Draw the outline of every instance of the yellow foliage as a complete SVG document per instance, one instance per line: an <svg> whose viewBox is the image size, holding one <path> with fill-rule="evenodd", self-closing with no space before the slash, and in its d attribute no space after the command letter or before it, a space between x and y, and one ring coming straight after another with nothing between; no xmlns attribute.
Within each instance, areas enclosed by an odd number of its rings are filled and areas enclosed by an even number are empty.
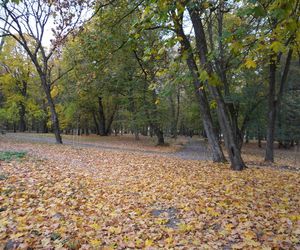
<svg viewBox="0 0 300 250"><path fill-rule="evenodd" d="M249 58L247 60L246 58L245 67L249 69L254 68L258 67L257 66L256 62L253 60Z"/></svg>

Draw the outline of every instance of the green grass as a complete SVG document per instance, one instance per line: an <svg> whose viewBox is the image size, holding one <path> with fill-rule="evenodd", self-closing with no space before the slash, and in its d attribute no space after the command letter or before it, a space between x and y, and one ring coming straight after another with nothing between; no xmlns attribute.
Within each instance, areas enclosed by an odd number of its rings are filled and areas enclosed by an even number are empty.
<svg viewBox="0 0 300 250"><path fill-rule="evenodd" d="M26 152L20 152L4 151L0 151L0 159L1 161L5 161L18 160L23 158L26 154Z"/></svg>

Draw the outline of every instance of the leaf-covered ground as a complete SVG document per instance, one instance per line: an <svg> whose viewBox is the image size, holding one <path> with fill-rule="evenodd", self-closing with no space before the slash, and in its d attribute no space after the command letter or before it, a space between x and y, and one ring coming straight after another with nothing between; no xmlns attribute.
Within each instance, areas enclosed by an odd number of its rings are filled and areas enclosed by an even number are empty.
<svg viewBox="0 0 300 250"><path fill-rule="evenodd" d="M154 249L293 249L300 249L300 173L293 171L266 169L252 167L242 172L232 172L226 164L213 164L209 162L191 161L159 156L155 157L138 153L100 151L94 148L78 149L66 146L9 142L0 141L0 150L25 150L29 153L22 160L1 161L0 173L3 177L0 182L0 247L24 249L32 248L47 249L137 249L141 248Z"/></svg>
<svg viewBox="0 0 300 250"><path fill-rule="evenodd" d="M180 137L175 140L171 138L166 138L166 143L170 146L156 146L157 138L153 137L139 135L139 141L135 140L134 136L130 134L125 134L123 135L100 136L94 135L88 135L90 136L83 135L79 136L75 135L62 135L64 144L71 145L76 147L80 146L87 147L87 146L91 147L125 149L130 150L141 151L162 152L169 153L174 152L181 149L183 144L184 144L189 140L185 137ZM55 143L54 134L28 133L8 133L4 136L0 137L4 141L26 142L49 143Z"/></svg>

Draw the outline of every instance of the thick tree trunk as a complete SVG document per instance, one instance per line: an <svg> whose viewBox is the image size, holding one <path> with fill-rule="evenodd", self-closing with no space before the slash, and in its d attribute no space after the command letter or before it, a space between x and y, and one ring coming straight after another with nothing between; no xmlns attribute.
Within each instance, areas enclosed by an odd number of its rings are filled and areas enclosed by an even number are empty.
<svg viewBox="0 0 300 250"><path fill-rule="evenodd" d="M154 132L157 137L158 141L157 145L165 145L164 136L162 130L158 128L154 128Z"/></svg>
<svg viewBox="0 0 300 250"><path fill-rule="evenodd" d="M50 85L48 83L47 76L48 75L40 70L39 69L39 74L42 86L46 95L47 103L50 109L52 125L53 131L55 135L56 143L58 144L62 144L62 140L59 122L58 115L56 111L55 105L53 99L51 95Z"/></svg>
<svg viewBox="0 0 300 250"><path fill-rule="evenodd" d="M25 132L26 130L26 120L25 122L26 109L25 105L23 101L20 101L19 106L20 104L19 113L20 119L19 128L20 132ZM22 86L19 88L22 96L25 100L27 97L27 81L23 80L20 82L20 86Z"/></svg>
<svg viewBox="0 0 300 250"><path fill-rule="evenodd" d="M214 162L224 162L225 158L219 142L218 137L215 131L212 120L210 109L205 90L204 89L203 83L200 82L199 77L199 72L193 55L192 50L190 43L183 30L182 23L180 22L175 23L176 28L177 36L181 38L180 40L181 46L184 52L188 53L188 56L186 60L189 70L193 78L194 85L195 91L197 97L205 131L208 138L208 141L211 149Z"/></svg>
<svg viewBox="0 0 300 250"><path fill-rule="evenodd" d="M99 132L100 136L106 136L108 135L106 129L106 120L105 116L104 111L102 100L102 97L98 97L98 105L99 121Z"/></svg>
<svg viewBox="0 0 300 250"><path fill-rule="evenodd" d="M21 132L25 132L26 130L26 123L25 118L26 110L25 106L22 102L20 103L19 114L20 119L19 124L19 131Z"/></svg>
<svg viewBox="0 0 300 250"><path fill-rule="evenodd" d="M42 133L47 133L49 132L48 127L48 121L49 117L48 119L47 109L47 105L44 100L43 98L42 103L42 107L45 114L45 116L42 121Z"/></svg>
<svg viewBox="0 0 300 250"><path fill-rule="evenodd" d="M240 150L237 145L236 142L233 129L230 121L222 95L219 89L208 82L208 88L211 94L217 103L217 108L218 118L221 129L224 136L224 140L225 144L230 160L232 169L240 171L246 167L242 159ZM200 60L201 65L207 72L209 76L212 76L213 70L211 64L207 58L208 52L206 39L204 29L199 13L193 9L189 9L189 14L190 14L195 33L196 42L197 50Z"/></svg>
<svg viewBox="0 0 300 250"><path fill-rule="evenodd" d="M62 140L61 133L60 129L58 116L56 111L54 103L52 99L53 98L47 98L51 113L51 118L53 127L53 131L55 135L57 145L58 144L62 144ZM49 95L50 97L50 92Z"/></svg>
<svg viewBox="0 0 300 250"><path fill-rule="evenodd" d="M218 115L219 122L224 138L225 146L230 159L232 169L234 170L238 170L239 171L244 169L245 165L242 159L240 150L236 143L232 127L231 126L228 115L226 112L226 107L224 102L221 97L221 95L217 89L211 86L209 86L211 92L217 103L218 107L217 111Z"/></svg>
<svg viewBox="0 0 300 250"><path fill-rule="evenodd" d="M97 123L97 118L95 112L92 112L93 118L95 124L96 132L97 135L100 135L99 126L98 121Z"/></svg>
<svg viewBox="0 0 300 250"><path fill-rule="evenodd" d="M53 131L55 135L56 143L58 144L62 144L62 140L59 122L58 115L56 111L55 105L51 95L50 88L49 84L48 84L46 75L40 75L42 83L46 96L49 108L50 108L52 125Z"/></svg>
<svg viewBox="0 0 300 250"><path fill-rule="evenodd" d="M218 43L218 53L219 51L218 58L216 64L217 72L223 84L224 88L224 93L226 97L230 99L230 90L226 71L226 62L224 61L226 57L224 50L224 46L222 36L223 38L223 32L224 22L223 24L224 16L224 12L223 10L225 5L224 0L220 0L216 15L217 17L217 21ZM239 149L241 149L243 142L243 132L241 132L238 126L238 115L237 108L232 100L227 101L229 102L225 102L226 106L225 106L228 111L228 117L232 128L235 141ZM209 39L211 40L213 36L213 27L208 28L209 33ZM215 43L211 42L212 50ZM213 25L211 22L209 25ZM201 20L198 21L201 22ZM201 23L200 26L201 29Z"/></svg>
<svg viewBox="0 0 300 250"><path fill-rule="evenodd" d="M117 111L117 106L116 104L111 115L107 123L106 133L107 135L111 134L111 128L115 115Z"/></svg>
<svg viewBox="0 0 300 250"><path fill-rule="evenodd" d="M48 120L46 117L42 122L42 129L43 133L48 133L49 132L47 124Z"/></svg>
<svg viewBox="0 0 300 250"><path fill-rule="evenodd" d="M153 131L156 136L158 141L157 145L164 145L165 143L164 138L164 134L162 128L161 130L159 119L160 119L158 111L158 109L155 103L158 97L157 98L157 94L155 90L153 90L152 93L152 104L151 102L152 108L152 113L150 117L149 112L147 112L149 121L150 121L150 125Z"/></svg>

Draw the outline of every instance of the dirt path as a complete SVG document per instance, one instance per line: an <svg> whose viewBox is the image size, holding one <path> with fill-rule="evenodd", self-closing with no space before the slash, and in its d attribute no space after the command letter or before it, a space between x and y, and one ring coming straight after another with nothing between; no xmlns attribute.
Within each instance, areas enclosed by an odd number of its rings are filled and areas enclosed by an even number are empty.
<svg viewBox="0 0 300 250"><path fill-rule="evenodd" d="M207 143L202 140L194 138L190 138L187 144L180 150L176 152L160 152L148 150L144 150L129 148L121 148L117 145L109 144L100 141L98 142L92 142L76 140L71 140L64 137L63 141L65 145L69 145L80 148L95 148L103 150L125 152L129 152L140 153L150 155L158 155L162 156L179 158L189 160L211 160L211 155L207 146ZM33 142L38 143L55 144L55 139L47 136L41 136L33 134L20 133L8 133L2 137L10 140L14 140L24 142Z"/></svg>

